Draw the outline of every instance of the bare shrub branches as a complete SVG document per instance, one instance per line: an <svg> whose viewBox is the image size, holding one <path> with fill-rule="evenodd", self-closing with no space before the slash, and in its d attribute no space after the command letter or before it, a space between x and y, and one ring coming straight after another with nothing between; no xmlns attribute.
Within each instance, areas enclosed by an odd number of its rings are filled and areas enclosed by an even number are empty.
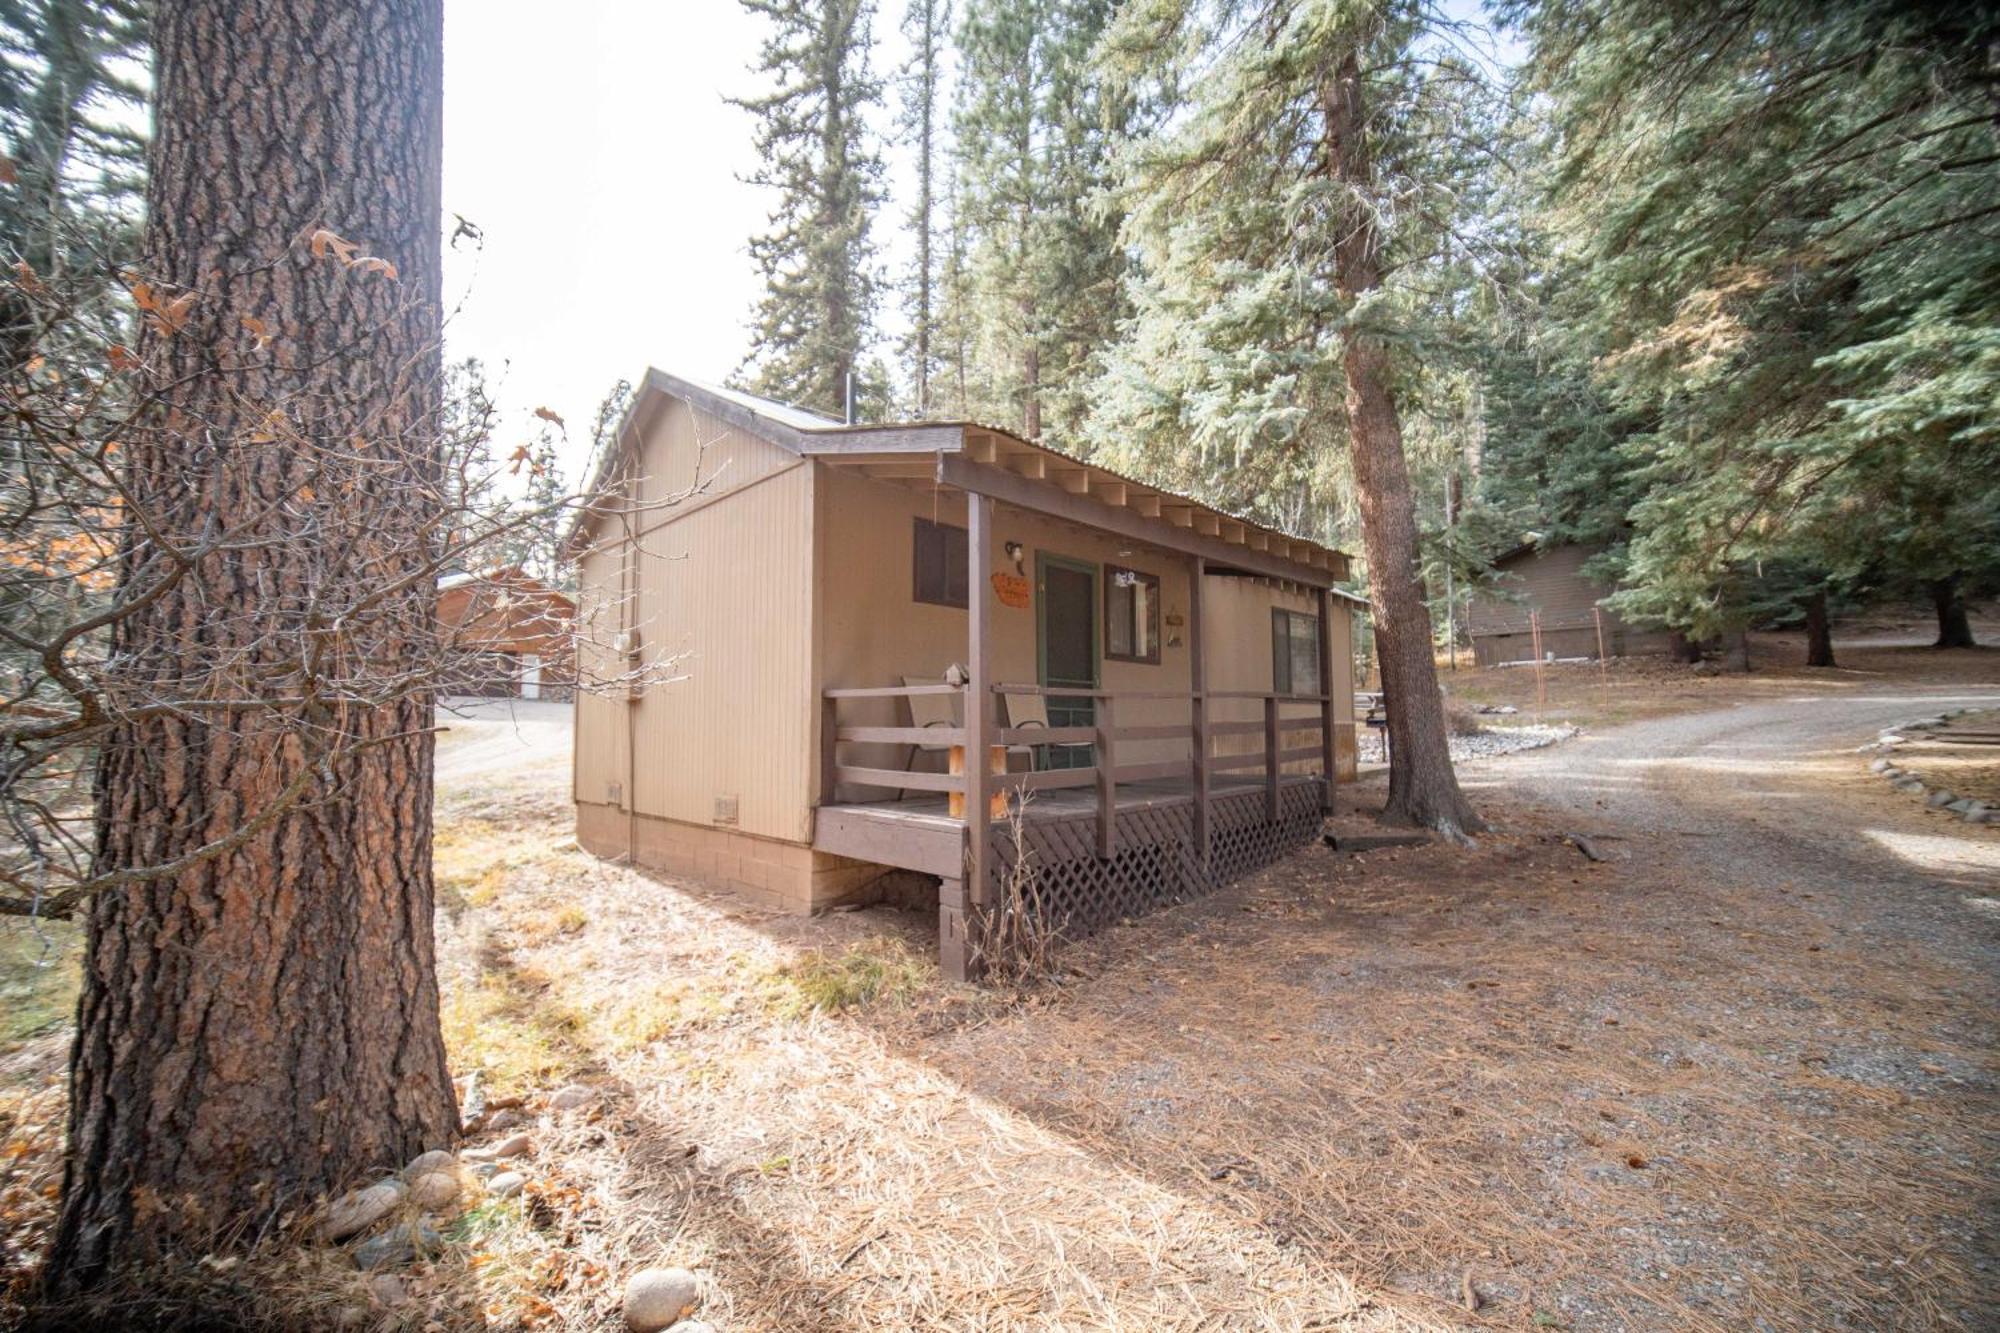
<svg viewBox="0 0 2000 1333"><path fill-rule="evenodd" d="M343 284L386 284L395 295L366 303L381 315L354 336L336 339L242 315L234 329L215 328L223 302L122 272L117 283L126 342L102 318L103 272L51 278L17 261L0 281L9 317L0 335L0 913L68 917L91 893L182 871L241 846L302 801L332 799L363 749L403 738L349 725L359 711L431 705L440 691L477 673L492 645L466 622L439 624L438 581L523 563L523 552L547 553L536 574L555 579L554 557L584 502L555 476L561 418L543 411L537 439L495 462L494 440L506 427L475 369L437 378L432 357L403 365L392 393L379 393L368 345L417 298L400 292L394 266L321 229L272 248L264 267L332 266ZM254 803L231 799L203 809L198 837L175 836L175 851L97 864L107 811L94 821L90 797L98 763L142 722L169 747L221 730L254 740L271 773ZM673 675L677 659L579 651L577 689L618 692ZM649 501L633 485L612 488L613 504L627 516L676 505L710 484L699 467ZM592 607L538 627L563 641L618 618ZM168 602L188 610L167 629L125 632ZM512 593L499 580L481 591L489 611L507 612Z"/></svg>

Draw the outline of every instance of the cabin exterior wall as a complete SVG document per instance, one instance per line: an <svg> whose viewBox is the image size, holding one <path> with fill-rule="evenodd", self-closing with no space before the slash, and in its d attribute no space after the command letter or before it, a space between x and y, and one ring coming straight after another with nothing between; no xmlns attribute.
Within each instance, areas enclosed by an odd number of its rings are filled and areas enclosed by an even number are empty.
<svg viewBox="0 0 2000 1333"><path fill-rule="evenodd" d="M1205 580L1204 603L1207 687L1215 692L1270 691L1275 687L1272 612L1280 608L1317 617L1318 603L1316 593L1266 579L1213 574ZM1332 599L1332 657L1336 723L1335 776L1340 781L1354 781L1357 761L1352 674L1353 616L1345 599ZM1255 700L1215 699L1210 706L1210 722L1247 722L1261 719L1261 705ZM1213 746L1219 756L1261 753L1262 738L1254 735L1218 735ZM1318 765L1304 760L1285 765L1283 772L1294 774L1316 771ZM1303 688L1316 694L1317 682Z"/></svg>
<svg viewBox="0 0 2000 1333"><path fill-rule="evenodd" d="M968 611L915 601L913 584L914 526L918 517L965 528L966 508L963 494L929 493L823 464L817 482L818 567L822 572L818 688L899 685L903 676L938 678L949 665L966 661ZM1036 580L1038 554L1090 563L1100 572L1097 623L1100 688L1111 691L1186 692L1191 685L1186 631L1191 557L1005 505L995 505L992 559L996 572ZM1157 664L1102 659L1102 570L1107 563L1160 577L1162 644ZM967 590L987 601L992 675L997 683L1034 685L1039 681L1037 585L1026 609L1004 605L993 588ZM1188 705L1172 700L1121 701L1119 725L1185 724ZM859 725L908 726L911 720L898 700L856 701L843 719ZM1189 754L1185 741L1127 742L1120 757L1132 763L1165 762ZM901 769L911 760L905 747L856 745L850 751L857 765ZM837 793L840 800L879 799L887 793L866 788ZM1010 540L1024 547L1018 574L1005 549ZM937 768L935 756L921 756L915 762Z"/></svg>
<svg viewBox="0 0 2000 1333"><path fill-rule="evenodd" d="M1468 603L1467 624L1477 664L1484 666L1531 660L1535 656L1530 613L1539 611L1543 653L1560 657L1598 657L1598 604L1615 590L1610 584L1581 572L1584 565L1601 552L1599 547L1567 544L1535 548L1500 562L1507 597L1483 592ZM1601 610L1605 652L1614 657L1667 651L1670 639L1668 632L1631 627L1610 608Z"/></svg>
<svg viewBox="0 0 2000 1333"><path fill-rule="evenodd" d="M670 398L642 428L639 490L653 507L630 515L631 541L617 516L606 517L578 568L589 632L584 664L602 680L620 673L608 650L619 632L636 633L644 661L673 679L650 682L631 699L621 690L578 697L576 789L579 841L598 855L631 854L643 865L720 880L771 906L808 911L849 892L860 875L854 864L810 851L812 786L816 776L812 551L814 475L811 463Z"/></svg>

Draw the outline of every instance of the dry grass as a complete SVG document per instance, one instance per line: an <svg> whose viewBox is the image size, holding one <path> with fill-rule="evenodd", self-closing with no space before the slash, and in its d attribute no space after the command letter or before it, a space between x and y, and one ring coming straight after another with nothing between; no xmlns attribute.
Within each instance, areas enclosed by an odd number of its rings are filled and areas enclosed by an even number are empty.
<svg viewBox="0 0 2000 1333"><path fill-rule="evenodd" d="M1727 706L1735 702L1794 697L1805 691L1837 698L1844 693L1863 693L1892 680L1990 682L2000 668L2000 647L1938 651L1922 646L1837 646L1835 669L1805 668L1803 638L1798 634L1752 634L1752 672L1705 675L1657 656L1613 660L1602 668L1596 662L1562 662L1544 668L1546 704L1541 703L1533 666L1475 668L1465 654L1455 672L1440 663L1439 678L1451 701L1472 710L1488 705L1510 705L1520 710L1520 720L1600 727ZM1984 645L2000 644L2000 619L1978 620L1974 628ZM1856 632L1908 629L1908 624L1854 626Z"/></svg>
<svg viewBox="0 0 2000 1333"><path fill-rule="evenodd" d="M156 1291L271 1327L578 1329L615 1326L619 1287L635 1267L674 1262L702 1273L705 1318L727 1329L1426 1329L1974 1327L1997 1313L1976 1262L1993 1253L1994 987L1905 923L1830 924L1807 881L1775 893L1673 878L1663 846L1614 865L1588 865L1524 810L1471 853L1432 848L1338 863L1314 848L1231 891L1064 950L1066 984L980 991L938 979L930 915L877 910L802 922L576 853L555 798L534 791L482 795L444 811L440 865L456 896L439 917L448 1035L455 1065L499 1098L525 1097L535 1143L521 1200L484 1203L451 1224L457 1248L409 1272L407 1305L377 1303L338 1249L274 1245L224 1274L164 1274ZM60 1096L42 1089L38 1130L14 1121L20 1156L0 1160L0 1199L48 1186ZM552 1115L538 1098L572 1080L601 1090L586 1111Z"/></svg>

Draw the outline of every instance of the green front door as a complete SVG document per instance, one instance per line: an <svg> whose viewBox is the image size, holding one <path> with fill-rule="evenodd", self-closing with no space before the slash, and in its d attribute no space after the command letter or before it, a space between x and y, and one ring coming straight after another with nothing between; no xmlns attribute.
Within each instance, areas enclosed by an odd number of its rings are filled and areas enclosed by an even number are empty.
<svg viewBox="0 0 2000 1333"><path fill-rule="evenodd" d="M1038 653L1041 685L1052 687L1096 688L1098 684L1097 605L1099 573L1095 565L1059 556L1037 552ZM1088 698L1051 697L1047 702L1051 727L1090 726L1094 721L1094 703ZM1049 768L1090 767L1095 760L1090 746L1051 746L1045 762Z"/></svg>

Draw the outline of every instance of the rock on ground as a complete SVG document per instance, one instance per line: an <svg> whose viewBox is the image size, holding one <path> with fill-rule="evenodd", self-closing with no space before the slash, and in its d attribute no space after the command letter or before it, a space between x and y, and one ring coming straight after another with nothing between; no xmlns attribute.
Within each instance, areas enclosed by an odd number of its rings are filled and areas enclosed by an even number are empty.
<svg viewBox="0 0 2000 1333"><path fill-rule="evenodd" d="M407 1224L400 1224L382 1235L363 1242L353 1250L356 1265L367 1270L401 1265L412 1261L419 1253L430 1254L442 1249L444 1243L441 1235L427 1223L420 1223L413 1227Z"/></svg>
<svg viewBox="0 0 2000 1333"><path fill-rule="evenodd" d="M551 1108L559 1111L579 1108L588 1104L596 1099L596 1091L586 1085L572 1084L560 1089L550 1097L549 1104Z"/></svg>
<svg viewBox="0 0 2000 1333"><path fill-rule="evenodd" d="M430 1211L441 1210L449 1206L460 1196L462 1186L455 1170L435 1170L412 1178L409 1187L409 1197L418 1208Z"/></svg>
<svg viewBox="0 0 2000 1333"><path fill-rule="evenodd" d="M488 1183L488 1192L494 1197L503 1199L513 1197L525 1187L526 1177L519 1172L506 1172L494 1176Z"/></svg>
<svg viewBox="0 0 2000 1333"><path fill-rule="evenodd" d="M398 1181L386 1180L359 1190L351 1191L335 1200L329 1205L322 1229L328 1240L343 1240L372 1226L397 1208L405 1196L405 1187Z"/></svg>
<svg viewBox="0 0 2000 1333"><path fill-rule="evenodd" d="M631 1333L657 1333L670 1328L697 1307L699 1299L697 1280L690 1271L679 1268L648 1268L635 1273L629 1280L625 1289L623 1307L626 1324Z"/></svg>
<svg viewBox="0 0 2000 1333"><path fill-rule="evenodd" d="M413 1180L430 1173L452 1170L456 1165L456 1159L451 1152L443 1150L430 1150L421 1154L410 1162L404 1172L405 1179Z"/></svg>
<svg viewBox="0 0 2000 1333"><path fill-rule="evenodd" d="M532 1138L526 1132L518 1132L491 1145L481 1148L469 1150L465 1155L469 1160L490 1161L515 1157L531 1151Z"/></svg>

